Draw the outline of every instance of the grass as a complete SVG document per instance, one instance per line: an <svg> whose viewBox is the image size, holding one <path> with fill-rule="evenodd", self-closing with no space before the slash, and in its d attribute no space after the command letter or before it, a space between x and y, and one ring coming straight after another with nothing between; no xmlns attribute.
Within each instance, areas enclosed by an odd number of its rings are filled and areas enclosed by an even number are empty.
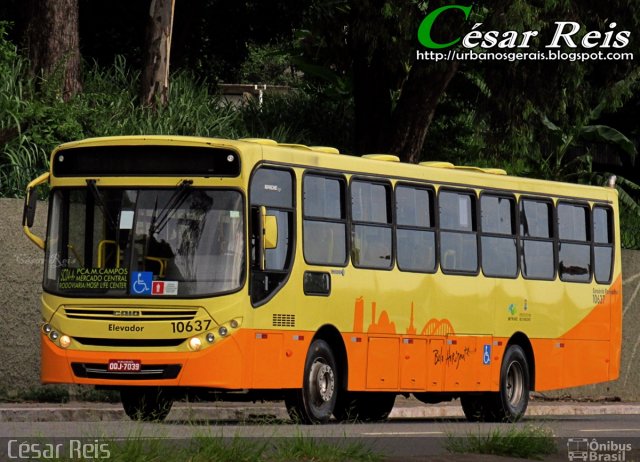
<svg viewBox="0 0 640 462"><path fill-rule="evenodd" d="M76 385L69 386L65 385L35 385L19 389L11 388L3 384L0 388L0 402L24 402L47 403L66 403L71 401L84 402L115 403L120 403L120 395L118 391L110 390L98 390L92 387Z"/></svg>
<svg viewBox="0 0 640 462"><path fill-rule="evenodd" d="M27 402L50 403L65 403L69 402L70 398L67 386L50 385L48 386L32 386L17 390L12 388L10 389L5 385L0 388L0 402Z"/></svg>
<svg viewBox="0 0 640 462"><path fill-rule="evenodd" d="M524 426L510 426L506 429L499 427L491 429L488 433L480 432L463 437L450 435L446 438L445 449L452 453L469 453L516 457L526 459L536 459L541 460L544 456L555 454L557 450L553 433L550 429L538 426L526 425Z"/></svg>
<svg viewBox="0 0 640 462"><path fill-rule="evenodd" d="M381 456L374 453L362 443L356 442L343 445L339 444L335 444L300 434L292 438L283 438L277 443L274 461L307 461L330 462L353 461L362 461L373 462L382 460Z"/></svg>

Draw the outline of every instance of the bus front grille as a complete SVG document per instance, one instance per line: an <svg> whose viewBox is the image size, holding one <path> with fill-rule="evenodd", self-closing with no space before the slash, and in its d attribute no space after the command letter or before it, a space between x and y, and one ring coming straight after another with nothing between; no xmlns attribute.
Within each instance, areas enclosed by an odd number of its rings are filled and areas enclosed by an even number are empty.
<svg viewBox="0 0 640 462"><path fill-rule="evenodd" d="M155 321L186 321L194 319L197 314L198 310L192 309L186 310L150 308L65 308L64 313L68 319L99 320L134 321L138 322Z"/></svg>
<svg viewBox="0 0 640 462"><path fill-rule="evenodd" d="M177 364L141 365L139 372L122 372L108 371L108 364L80 363L73 362L71 366L75 376L83 378L98 379L127 380L146 380L169 379L175 379L178 375L181 369L181 365Z"/></svg>
<svg viewBox="0 0 640 462"><path fill-rule="evenodd" d="M178 346L183 343L186 339L182 338L176 339L135 339L113 338L99 338L73 337L76 341L83 345L94 346L123 347L173 347Z"/></svg>

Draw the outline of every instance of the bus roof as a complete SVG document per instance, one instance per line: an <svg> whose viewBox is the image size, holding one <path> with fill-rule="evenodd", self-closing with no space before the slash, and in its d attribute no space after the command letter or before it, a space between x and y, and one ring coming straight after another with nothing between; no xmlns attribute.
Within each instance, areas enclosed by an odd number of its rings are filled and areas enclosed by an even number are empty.
<svg viewBox="0 0 640 462"><path fill-rule="evenodd" d="M375 153L362 156L341 155L337 149L325 146L308 146L297 144L279 143L271 139L253 138L235 140L188 136L158 135L136 135L134 136L117 136L90 138L63 144L57 147L52 155L59 151L81 147L155 144L162 145L184 145L234 148L241 152L251 146L260 145L263 160L273 164L299 166L369 177L381 177L407 181L426 181L442 186L464 187L514 191L523 194L540 194L558 196L587 198L597 200L611 200L614 193L617 198L617 191L613 188L543 180L508 175L501 169L466 166L455 166L447 162L430 161L413 164L398 162L395 155Z"/></svg>

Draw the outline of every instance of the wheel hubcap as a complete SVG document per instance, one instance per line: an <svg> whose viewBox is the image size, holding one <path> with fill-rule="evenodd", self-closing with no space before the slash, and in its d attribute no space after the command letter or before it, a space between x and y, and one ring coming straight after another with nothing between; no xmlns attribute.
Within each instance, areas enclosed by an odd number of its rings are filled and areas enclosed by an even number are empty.
<svg viewBox="0 0 640 462"><path fill-rule="evenodd" d="M510 405L516 408L520 403L524 393L524 374L522 366L519 362L513 361L509 366L507 370L506 385L506 395Z"/></svg>
<svg viewBox="0 0 640 462"><path fill-rule="evenodd" d="M316 399L316 401L321 403L330 401L333 397L335 386L335 377L332 368L328 365L319 361L315 361L311 369L311 378L310 382L312 389L312 394Z"/></svg>

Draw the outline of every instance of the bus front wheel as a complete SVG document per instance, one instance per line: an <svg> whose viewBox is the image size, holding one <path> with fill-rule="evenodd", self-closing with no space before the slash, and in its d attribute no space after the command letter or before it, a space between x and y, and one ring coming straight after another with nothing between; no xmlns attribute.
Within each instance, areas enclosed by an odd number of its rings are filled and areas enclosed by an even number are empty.
<svg viewBox="0 0 640 462"><path fill-rule="evenodd" d="M170 393L159 387L130 387L121 389L120 393L122 405L125 412L132 420L141 421L162 421L166 418L170 411L173 403L173 398Z"/></svg>
<svg viewBox="0 0 640 462"><path fill-rule="evenodd" d="M470 394L461 396L462 407L466 417L470 421L507 422L515 422L523 416L527 408L529 399L530 381L528 362L522 348L517 345L510 345L507 350L502 362L500 378L500 391L495 393Z"/></svg>
<svg viewBox="0 0 640 462"><path fill-rule="evenodd" d="M330 418L336 404L338 390L337 385L339 381L337 364L331 348L328 343L323 340L314 340L310 346L305 363L303 382L303 388L299 390L293 390L284 398L287 410L292 420L307 424L327 423Z"/></svg>

